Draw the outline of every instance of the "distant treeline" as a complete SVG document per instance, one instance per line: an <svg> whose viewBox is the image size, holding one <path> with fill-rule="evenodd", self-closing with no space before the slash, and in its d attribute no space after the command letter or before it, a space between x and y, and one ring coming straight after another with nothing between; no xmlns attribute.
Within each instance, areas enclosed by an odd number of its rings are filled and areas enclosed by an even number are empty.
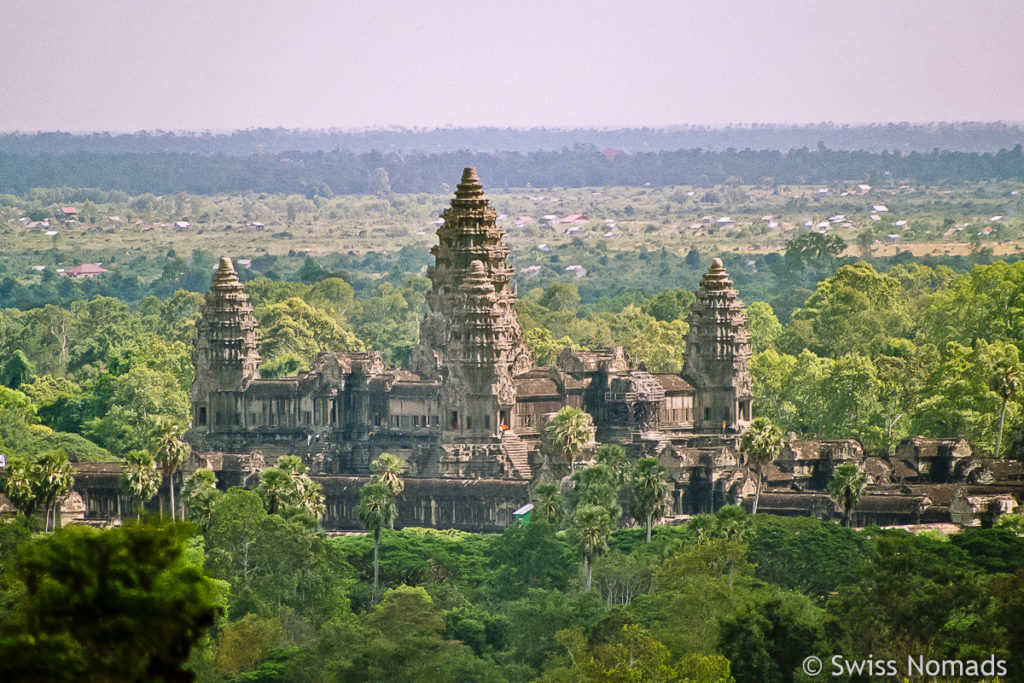
<svg viewBox="0 0 1024 683"><path fill-rule="evenodd" d="M922 124L898 123L867 125L842 125L824 123L795 126L758 124L726 127L684 126L661 128L579 129L538 128L528 129L501 128L387 129L355 131L333 130L252 129L227 133L176 133L159 131L124 134L76 134L61 132L0 135L0 152L23 154L61 154L87 152L108 154L170 152L244 156L262 153L336 151L367 152L380 151L445 153L466 150L481 152L514 152L555 151L582 144L628 152L691 149L718 151L729 149L758 149L784 151L823 144L832 149L874 151L929 152L935 149L987 152L1009 149L1024 141L1024 127L1018 124L961 122Z"/></svg>
<svg viewBox="0 0 1024 683"><path fill-rule="evenodd" d="M259 192L330 196L334 194L437 192L457 181L464 166L476 166L488 187L545 187L715 185L730 182L773 184L822 184L854 180L877 184L900 182L926 183L1024 179L1024 154L1020 145L993 153L938 151L927 153L874 152L833 150L820 143L816 149L799 148L788 152L727 149L720 152L692 150L607 154L592 145L579 144L556 151L487 153L479 152L412 153L292 152L257 154L245 157L174 152L140 153L0 154L0 193L20 193L36 187L88 187L129 192L162 194L184 192L201 194Z"/></svg>

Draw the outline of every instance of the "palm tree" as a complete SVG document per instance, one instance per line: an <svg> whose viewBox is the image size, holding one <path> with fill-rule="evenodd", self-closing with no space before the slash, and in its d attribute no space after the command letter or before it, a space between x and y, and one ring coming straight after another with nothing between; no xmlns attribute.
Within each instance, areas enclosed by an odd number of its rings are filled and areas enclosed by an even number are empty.
<svg viewBox="0 0 1024 683"><path fill-rule="evenodd" d="M33 475L32 467L23 461L12 461L3 471L0 481L0 489L15 509L23 514L27 518L31 518L39 501Z"/></svg>
<svg viewBox="0 0 1024 683"><path fill-rule="evenodd" d="M1024 367L1016 360L1017 352L1015 347L1009 346L1014 350L1006 357L1000 358L996 365L996 375L993 382L994 388L1001 398L1001 406L997 442L994 457L999 457L1004 426L1007 402L1017 394L1024 374Z"/></svg>
<svg viewBox="0 0 1024 683"><path fill-rule="evenodd" d="M326 506L324 500L323 490L320 484L311 480L307 475L302 475L296 483L298 487L297 496L297 506L316 519L317 521L322 520L326 513Z"/></svg>
<svg viewBox="0 0 1024 683"><path fill-rule="evenodd" d="M781 454L784 444L782 432L767 418L761 417L753 420L741 437L740 445L741 451L747 455L748 460L756 466L758 478L754 502L752 508L752 514L756 514L763 481L763 465L772 462Z"/></svg>
<svg viewBox="0 0 1024 683"><path fill-rule="evenodd" d="M383 529L392 526L397 515L397 508L395 504L395 496L391 489L383 484L370 481L360 489L360 501L357 508L357 514L361 522L366 529L373 532L374 540L374 577L373 604L377 601L379 594L379 543L381 535Z"/></svg>
<svg viewBox="0 0 1024 683"><path fill-rule="evenodd" d="M295 476L301 475L307 473L307 467L299 456L291 455L287 455L279 458L276 467L284 470Z"/></svg>
<svg viewBox="0 0 1024 683"><path fill-rule="evenodd" d="M562 500L557 485L552 483L544 483L537 486L534 490L531 501L534 505L538 515L557 527L560 524L562 515Z"/></svg>
<svg viewBox="0 0 1024 683"><path fill-rule="evenodd" d="M62 450L55 450L44 454L31 469L38 499L43 503L46 514L46 522L45 529L49 532L53 521L53 529L59 525L59 504L70 492L74 485L73 467L68 461L66 453Z"/></svg>
<svg viewBox="0 0 1024 683"><path fill-rule="evenodd" d="M544 435L551 448L559 455L569 461L571 468L590 442L592 420L589 414L580 409L567 406L559 410L545 426Z"/></svg>
<svg viewBox="0 0 1024 683"><path fill-rule="evenodd" d="M198 469L189 477L185 479L181 496L184 509L189 519L205 530L210 521L214 502L220 493L216 487L216 475L212 470L204 469Z"/></svg>
<svg viewBox="0 0 1024 683"><path fill-rule="evenodd" d="M856 506L866 486L866 476L855 463L846 463L836 468L833 478L827 485L828 490L832 498L843 510L843 521L846 526L852 526L852 511Z"/></svg>
<svg viewBox="0 0 1024 683"><path fill-rule="evenodd" d="M384 452L369 464L373 474L371 481L384 484L390 488L395 496L401 494L404 489L404 483L401 477L405 470L405 464L398 458L392 454Z"/></svg>
<svg viewBox="0 0 1024 683"><path fill-rule="evenodd" d="M260 474L257 490L265 504L268 514L275 514L292 504L297 503L297 488L293 476L293 471L277 467L264 469Z"/></svg>
<svg viewBox="0 0 1024 683"><path fill-rule="evenodd" d="M136 504L137 519L141 519L141 512L144 504L156 496L162 480L161 475L151 455L145 451L135 450L127 453L122 463L122 471L121 480L123 490Z"/></svg>
<svg viewBox="0 0 1024 683"><path fill-rule="evenodd" d="M603 444L597 448L595 455L595 459L598 464L606 466L611 471L617 485L621 487L626 484L629 473L629 460L626 455L624 448L620 445L616 444Z"/></svg>
<svg viewBox="0 0 1024 683"><path fill-rule="evenodd" d="M668 486L668 472L655 458L644 458L637 461L630 478L630 514L636 519L644 519L646 523L646 543L651 543L652 523L655 518L661 518L667 510Z"/></svg>
<svg viewBox="0 0 1024 683"><path fill-rule="evenodd" d="M177 512L175 496L175 474L179 467L189 460L191 453L191 447L181 437L181 429L177 424L163 423L158 423L153 435L153 453L156 463L160 466L163 476L169 478L169 491L172 520L177 519Z"/></svg>
<svg viewBox="0 0 1024 683"><path fill-rule="evenodd" d="M715 533L719 537L744 543L753 531L753 527L747 514L739 505L725 505L715 513Z"/></svg>
<svg viewBox="0 0 1024 683"><path fill-rule="evenodd" d="M611 530L611 523L608 509L598 505L582 505L575 510L570 523L569 534L575 548L583 556L585 572L585 590L590 591L592 583L592 576L593 560L608 549L607 538Z"/></svg>

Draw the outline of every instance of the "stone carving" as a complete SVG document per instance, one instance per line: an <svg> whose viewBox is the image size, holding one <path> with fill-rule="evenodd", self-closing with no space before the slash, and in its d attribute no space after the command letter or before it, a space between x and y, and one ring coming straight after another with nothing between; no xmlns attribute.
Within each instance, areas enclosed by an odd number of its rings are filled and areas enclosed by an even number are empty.
<svg viewBox="0 0 1024 683"><path fill-rule="evenodd" d="M512 406L515 402L515 389L513 383L507 374L500 375L497 385L497 395L499 404L506 406Z"/></svg>

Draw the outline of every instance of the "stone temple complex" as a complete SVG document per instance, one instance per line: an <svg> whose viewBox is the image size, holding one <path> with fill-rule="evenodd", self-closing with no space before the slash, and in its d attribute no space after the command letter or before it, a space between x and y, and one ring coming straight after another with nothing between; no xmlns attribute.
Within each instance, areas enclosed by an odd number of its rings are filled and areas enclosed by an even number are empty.
<svg viewBox="0 0 1024 683"><path fill-rule="evenodd" d="M529 351L514 306L518 297L502 229L473 168L466 168L437 236L426 311L408 369L390 367L376 352L319 354L310 370L292 378L260 378L259 325L230 259L221 259L197 324L193 357L196 373L191 392L193 425L187 436L202 466L216 471L221 485L255 486L259 470L286 454L300 455L325 490L328 528L359 528L355 508L372 459L388 451L407 464L407 487L398 500L398 524L497 531L512 522L512 512L529 501L531 487L540 480L556 481L568 474L568 464L543 453L540 440L545 422L563 406L580 407L593 417L595 442L622 444L631 457L656 456L671 474L671 516L713 511L725 503L742 503L752 497L757 480L738 449L739 435L751 419L753 392L748 362L751 355L743 305L720 259L713 259L695 294L682 374L651 373L616 347L587 351L564 350L553 366L537 366ZM764 468L765 488L760 505L761 511L834 517L837 511L824 489L836 466L853 461L864 467L871 485L854 518L859 523L906 524L974 517L1016 509L1024 491L1024 476L1019 463L973 457L963 440L911 439L887 457L866 457L857 441L798 441L792 436L780 459ZM114 516L117 495L104 488L103 466L80 466L78 490L86 517Z"/></svg>
<svg viewBox="0 0 1024 683"><path fill-rule="evenodd" d="M199 452L302 454L323 474L366 475L371 460L385 450L401 457L415 477L530 481L545 466L558 472L560 463L545 462L538 449L545 419L565 405L582 408L594 418L599 442L619 442L637 453L696 443L728 446L751 418L751 380L747 365L750 354L744 309L719 259L714 260L699 289L687 345L686 374L652 374L630 362L620 348L563 352L553 367L535 365L514 308L517 295L503 234L473 169L466 169L437 235L426 313L408 371L385 365L376 353L321 353L310 371L285 380L259 377L259 331L248 300L229 259L222 259L197 326L194 354L196 376L192 391L194 423L189 437Z"/></svg>

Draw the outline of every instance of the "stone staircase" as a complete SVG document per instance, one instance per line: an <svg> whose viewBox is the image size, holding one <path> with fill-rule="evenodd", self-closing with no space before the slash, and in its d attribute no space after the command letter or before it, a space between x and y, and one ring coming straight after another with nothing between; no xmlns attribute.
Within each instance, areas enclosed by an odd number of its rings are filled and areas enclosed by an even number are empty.
<svg viewBox="0 0 1024 683"><path fill-rule="evenodd" d="M512 469L510 473L513 477L525 479L532 479L532 472L529 463L529 447L517 436L506 431L502 437L502 446L509 459Z"/></svg>

